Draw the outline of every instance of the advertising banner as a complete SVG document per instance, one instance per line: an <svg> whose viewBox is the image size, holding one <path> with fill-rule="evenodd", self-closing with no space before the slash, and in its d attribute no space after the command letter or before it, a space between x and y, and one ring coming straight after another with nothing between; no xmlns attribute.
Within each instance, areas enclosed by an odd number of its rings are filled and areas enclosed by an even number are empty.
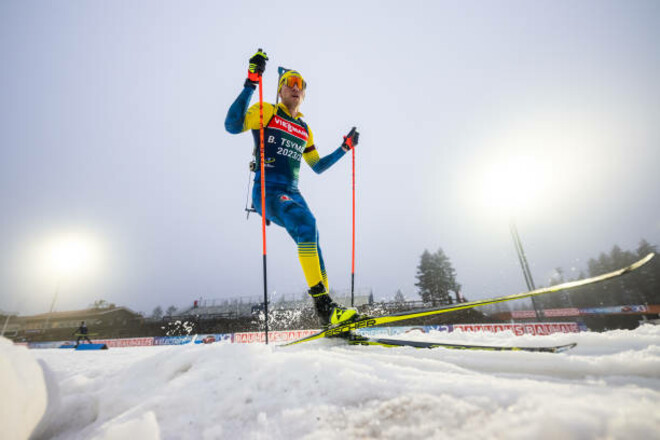
<svg viewBox="0 0 660 440"><path fill-rule="evenodd" d="M105 344L109 347L131 347L154 346L154 337L143 337L141 338L134 338L112 339L108 339L100 340L94 339L93 342L97 344Z"/></svg>
<svg viewBox="0 0 660 440"><path fill-rule="evenodd" d="M593 308L584 308L580 309L580 313L584 315L603 314L634 314L645 313L648 311L648 307L645 305L624 305L622 306L616 306Z"/></svg>
<svg viewBox="0 0 660 440"><path fill-rule="evenodd" d="M196 344L207 344L219 342L229 343L233 343L233 334L201 334L203 335L198 335L194 342Z"/></svg>
<svg viewBox="0 0 660 440"><path fill-rule="evenodd" d="M59 341L55 341L53 342L32 342L25 344L31 349L43 349L58 348L65 343Z"/></svg>
<svg viewBox="0 0 660 440"><path fill-rule="evenodd" d="M578 308L562 308L558 309L543 309L543 315L549 317L564 317L579 316L580 312Z"/></svg>
<svg viewBox="0 0 660 440"><path fill-rule="evenodd" d="M578 324L574 322L560 322L558 323L537 323L515 324L456 324L453 326L455 331L470 332L491 332L496 333L498 332L509 331L516 335L522 335L526 334L537 335L547 335L555 333L576 333L580 331Z"/></svg>
<svg viewBox="0 0 660 440"><path fill-rule="evenodd" d="M453 332L454 330L454 325L452 324L447 324L445 325L435 325L425 326L425 330L427 333L432 331L445 332Z"/></svg>
<svg viewBox="0 0 660 440"><path fill-rule="evenodd" d="M185 336L175 336L153 337L154 341L153 345L182 345L190 343L193 340L194 336L187 335Z"/></svg>
<svg viewBox="0 0 660 440"><path fill-rule="evenodd" d="M536 318L536 313L532 310L519 310L515 311L511 311L511 317L514 319L532 319Z"/></svg>
<svg viewBox="0 0 660 440"><path fill-rule="evenodd" d="M542 310L543 315L549 317L570 317L583 315L618 314L637 314L650 313L650 310L655 306L637 305L624 305L620 306L597 307L591 308L569 308L547 309ZM536 318L535 314L533 310L520 310L516 311L512 311L510 316L514 319L532 319Z"/></svg>
<svg viewBox="0 0 660 440"><path fill-rule="evenodd" d="M280 343L293 341L319 332L319 330L312 329L310 330L277 331L268 332L269 338L269 343ZM265 343L265 332L243 332L243 333L234 333L234 343Z"/></svg>
<svg viewBox="0 0 660 440"><path fill-rule="evenodd" d="M367 337L382 337L394 335L398 334L403 333L402 327L372 327L370 328L364 328L356 330L355 332L360 335Z"/></svg>

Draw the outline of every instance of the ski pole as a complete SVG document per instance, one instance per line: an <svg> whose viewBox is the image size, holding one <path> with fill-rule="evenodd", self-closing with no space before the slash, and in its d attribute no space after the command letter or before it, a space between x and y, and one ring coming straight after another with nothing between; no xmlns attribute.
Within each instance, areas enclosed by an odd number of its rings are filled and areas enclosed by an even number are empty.
<svg viewBox="0 0 660 440"><path fill-rule="evenodd" d="M351 307L354 307L354 295L355 273L355 261L356 235L355 231L356 205L356 197L355 170L355 148L352 148L352 216L352 258L351 281ZM355 132L355 127L352 128L351 133Z"/></svg>
<svg viewBox="0 0 660 440"><path fill-rule="evenodd" d="M264 164L265 160L263 107L263 95L262 76L260 73L259 78L259 100L260 122L260 174L261 196L262 237L263 249L263 274L264 296L265 331L265 343L268 344L268 306L267 283L267 258L266 235L266 214L265 191L265 168Z"/></svg>

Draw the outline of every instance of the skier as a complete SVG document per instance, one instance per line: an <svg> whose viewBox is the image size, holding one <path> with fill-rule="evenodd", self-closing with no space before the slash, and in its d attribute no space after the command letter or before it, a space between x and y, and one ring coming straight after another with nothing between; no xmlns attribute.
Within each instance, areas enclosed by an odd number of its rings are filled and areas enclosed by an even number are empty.
<svg viewBox="0 0 660 440"><path fill-rule="evenodd" d="M353 129L345 138L340 147L324 157L320 157L315 145L312 132L307 124L301 119L303 115L299 110L306 93L306 83L300 73L294 70L283 70L278 82L278 104L263 103L266 211L267 220L285 228L297 245L299 260L309 288L308 293L313 298L317 314L323 326L342 324L358 318L357 311L353 308L342 307L333 301L328 292L328 280L323 261L315 218L298 188L298 177L302 158L318 175L328 169L358 143L359 133ZM257 152L260 145L260 111L258 103L249 108L251 97L266 66L267 54L260 49L249 61L248 76L239 95L230 107L225 122L225 129L232 134L238 134L252 129ZM259 155L255 154L257 162L252 197L253 208L261 215L261 181Z"/></svg>
<svg viewBox="0 0 660 440"><path fill-rule="evenodd" d="M79 345L81 340L86 340L90 345L92 342L88 336L88 329L85 323L85 321L82 321L80 326L74 334L77 336L76 347Z"/></svg>

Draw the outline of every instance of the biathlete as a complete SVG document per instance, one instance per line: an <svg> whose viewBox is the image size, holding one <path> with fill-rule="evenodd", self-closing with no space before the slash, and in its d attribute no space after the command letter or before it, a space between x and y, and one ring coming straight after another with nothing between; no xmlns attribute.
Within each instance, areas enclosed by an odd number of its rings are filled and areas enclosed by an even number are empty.
<svg viewBox="0 0 660 440"><path fill-rule="evenodd" d="M359 133L353 129L344 139L342 145L330 154L320 157L315 145L311 128L301 119L303 115L299 110L306 93L306 83L298 71L287 70L280 76L278 84L278 104L263 103L265 188L266 219L284 228L297 244L299 260L309 288L308 293L313 298L316 311L323 326L336 325L356 319L358 315L356 309L343 307L334 302L329 295L328 280L319 243L319 236L315 218L298 188L300 164L302 159L318 174L324 172L358 144ZM258 82L266 67L267 54L260 49L249 61L248 75L242 91L230 107L225 122L225 128L232 135L252 130L257 152L260 146L260 111L258 103L250 107L250 101ZM256 163L252 201L253 207L261 216L261 186L260 155L255 153Z"/></svg>

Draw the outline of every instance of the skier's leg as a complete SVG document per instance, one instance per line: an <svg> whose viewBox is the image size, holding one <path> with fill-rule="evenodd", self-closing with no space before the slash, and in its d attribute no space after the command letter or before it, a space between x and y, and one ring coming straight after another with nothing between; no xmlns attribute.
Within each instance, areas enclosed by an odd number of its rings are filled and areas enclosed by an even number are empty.
<svg viewBox="0 0 660 440"><path fill-rule="evenodd" d="M327 274L321 250L319 236L317 232L317 252L320 266L323 283L325 287L326 291L329 291L329 287Z"/></svg>
<svg viewBox="0 0 660 440"><path fill-rule="evenodd" d="M316 219L307 206L307 205L286 195L281 195L278 201L279 207L279 217L287 231L296 243L298 251L298 257L307 283L310 288L315 286L320 283L325 285L324 281L321 256L318 251L318 235Z"/></svg>
<svg viewBox="0 0 660 440"><path fill-rule="evenodd" d="M318 233L315 218L301 194L297 192L271 192L266 201L267 207L267 217L275 223L284 227L296 243L298 247L298 254L302 269L309 287L309 294L313 297L317 313L323 325L337 325L355 319L358 312L352 308L347 308L340 306L331 299L328 293L328 282L324 264L318 243Z"/></svg>
<svg viewBox="0 0 660 440"><path fill-rule="evenodd" d="M334 302L329 294L328 281L319 241L319 236L314 216L300 193L293 195L293 199L281 216L287 226L287 230L298 244L299 256L310 289L308 293L313 297L317 313L323 325L336 325L353 320L358 317L356 309L343 307Z"/></svg>
<svg viewBox="0 0 660 440"><path fill-rule="evenodd" d="M297 245L299 260L307 283L310 288L320 283L327 287L327 279L323 283L325 270L318 249L318 233L316 227L316 220L301 194L297 192L286 191L282 188L267 187L266 194L266 213L267 219L276 224L285 228ZM252 197L254 208L261 215L261 209L260 188L255 185Z"/></svg>

